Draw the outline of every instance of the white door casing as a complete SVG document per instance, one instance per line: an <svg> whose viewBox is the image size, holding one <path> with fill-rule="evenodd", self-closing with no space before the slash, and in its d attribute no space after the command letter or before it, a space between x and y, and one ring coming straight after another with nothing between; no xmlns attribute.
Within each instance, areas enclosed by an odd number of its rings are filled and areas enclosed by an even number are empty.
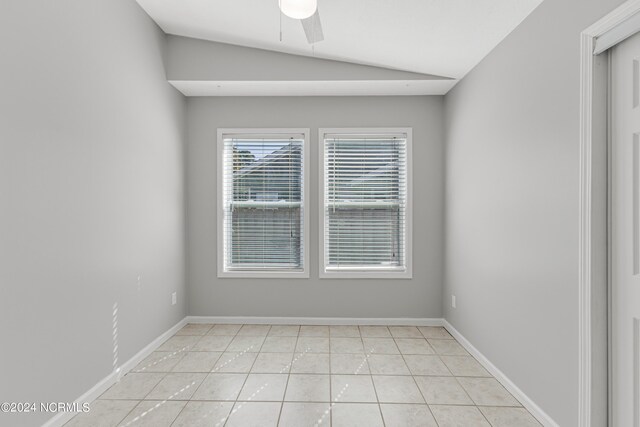
<svg viewBox="0 0 640 427"><path fill-rule="evenodd" d="M582 31L580 37L580 74L579 173L578 245L579 249L578 282L578 427L588 427L613 424L602 420L612 413L613 404L602 401L601 386L596 378L604 375L611 380L612 375L603 373L603 366L610 362L612 358L601 355L600 346L611 336L592 326L605 322L610 326L611 322L608 316L612 310L603 310L592 300L603 292L594 293L594 289L610 288L611 282L606 280L601 282L592 273L599 262L601 243L594 228L599 226L592 220L592 213L605 205L609 205L606 200L608 192L595 181L595 172L600 168L606 168L607 158L600 158L599 140L606 138L607 130L605 117L607 116L606 99L596 95L598 84L609 74L605 67L598 67L595 55L597 41L626 23L640 12L640 0L627 0ZM603 44L599 49L606 49Z"/></svg>
<svg viewBox="0 0 640 427"><path fill-rule="evenodd" d="M611 296L611 318L612 370L611 387L613 426L627 426L640 427L640 33L615 46L611 53L612 68L611 81L611 221L611 277L612 281Z"/></svg>

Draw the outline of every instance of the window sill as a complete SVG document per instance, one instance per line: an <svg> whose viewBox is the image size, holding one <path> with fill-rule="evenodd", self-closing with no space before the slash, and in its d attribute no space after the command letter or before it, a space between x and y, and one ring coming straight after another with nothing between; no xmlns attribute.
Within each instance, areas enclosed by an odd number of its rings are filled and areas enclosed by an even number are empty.
<svg viewBox="0 0 640 427"><path fill-rule="evenodd" d="M402 271L394 270L321 270L319 276L320 279L403 279L408 280L413 278L411 270L400 270Z"/></svg>
<svg viewBox="0 0 640 427"><path fill-rule="evenodd" d="M309 278L309 271L303 271L289 272L285 271L218 271L217 278L243 278L266 279L276 278L287 279L298 279L302 278L307 279Z"/></svg>

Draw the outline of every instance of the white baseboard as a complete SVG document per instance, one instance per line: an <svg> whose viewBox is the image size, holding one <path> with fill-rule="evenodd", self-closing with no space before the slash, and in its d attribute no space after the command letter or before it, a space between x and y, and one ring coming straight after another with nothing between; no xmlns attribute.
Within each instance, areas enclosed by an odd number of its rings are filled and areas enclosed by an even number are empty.
<svg viewBox="0 0 640 427"><path fill-rule="evenodd" d="M519 388L502 372L494 365L477 349L458 331L445 319L442 319L443 325L449 332L472 356L478 360L488 372L492 375L545 427L559 427L559 425Z"/></svg>
<svg viewBox="0 0 640 427"><path fill-rule="evenodd" d="M443 326L443 319L439 318L349 318L327 317L263 317L241 316L186 316L187 323L238 324L266 324L289 325L369 325L392 326L396 325L417 326Z"/></svg>
<svg viewBox="0 0 640 427"><path fill-rule="evenodd" d="M187 322L187 318L184 318L175 325L155 339L131 358L124 363L115 371L111 373L101 380L94 386L75 401L81 408L83 403L93 401L119 380L123 376L131 370L160 346L165 341L181 329ZM43 424L43 427L58 427L62 426L72 418L77 413L61 412L56 415Z"/></svg>

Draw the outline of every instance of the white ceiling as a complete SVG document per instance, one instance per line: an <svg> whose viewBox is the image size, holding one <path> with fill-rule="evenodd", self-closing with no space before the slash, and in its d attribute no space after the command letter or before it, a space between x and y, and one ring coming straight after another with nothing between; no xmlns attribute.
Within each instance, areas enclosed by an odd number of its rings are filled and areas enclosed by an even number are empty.
<svg viewBox="0 0 640 427"><path fill-rule="evenodd" d="M283 42L279 41L280 14L277 0L136 0L166 33L277 51L359 63L460 79L468 72L531 12L543 0L318 0L325 40L316 44L313 50L306 40L300 21L282 16Z"/></svg>

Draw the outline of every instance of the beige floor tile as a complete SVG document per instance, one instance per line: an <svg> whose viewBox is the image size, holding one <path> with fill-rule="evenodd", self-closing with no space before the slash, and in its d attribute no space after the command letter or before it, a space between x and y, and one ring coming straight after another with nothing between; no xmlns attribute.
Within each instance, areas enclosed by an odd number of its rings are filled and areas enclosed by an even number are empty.
<svg viewBox="0 0 640 427"><path fill-rule="evenodd" d="M187 324L181 329L175 335L204 335L214 326L211 324Z"/></svg>
<svg viewBox="0 0 640 427"><path fill-rule="evenodd" d="M480 363L470 356L440 356L442 360L446 365L454 376L488 377L492 376L484 369Z"/></svg>
<svg viewBox="0 0 640 427"><path fill-rule="evenodd" d="M435 354L434 350L429 344L426 339L422 338L418 339L410 338L396 338L395 341L397 346L402 354L427 354L425 355Z"/></svg>
<svg viewBox="0 0 640 427"><path fill-rule="evenodd" d="M236 400L247 376L246 374L222 373L212 373L207 376L193 395L191 400L208 400L229 401Z"/></svg>
<svg viewBox="0 0 640 427"><path fill-rule="evenodd" d="M447 331L444 327L434 327L426 326L424 327L418 327L419 330L425 338L430 339L432 338L437 339L454 339Z"/></svg>
<svg viewBox="0 0 640 427"><path fill-rule="evenodd" d="M195 344L201 340L202 336L182 335L174 335L158 347L157 351L167 351L171 352L176 351L186 351L191 349Z"/></svg>
<svg viewBox="0 0 640 427"><path fill-rule="evenodd" d="M187 352L184 356L174 367L172 371L175 372L210 372L213 368L216 362L223 353L221 352Z"/></svg>
<svg viewBox="0 0 640 427"><path fill-rule="evenodd" d="M228 352L223 353L214 366L211 372L230 373L249 373L258 354L259 353L235 352Z"/></svg>
<svg viewBox="0 0 640 427"><path fill-rule="evenodd" d="M356 403L337 403L332 410L332 427L381 427L384 425L378 404Z"/></svg>
<svg viewBox="0 0 640 427"><path fill-rule="evenodd" d="M299 336L295 352L325 353L329 353L329 338L317 337L313 337Z"/></svg>
<svg viewBox="0 0 640 427"><path fill-rule="evenodd" d="M288 374L250 374L247 379L238 398L239 401L283 401L288 378Z"/></svg>
<svg viewBox="0 0 640 427"><path fill-rule="evenodd" d="M237 402L232 410L225 427L275 427L278 423L278 418L280 413L281 403L269 402Z"/></svg>
<svg viewBox="0 0 640 427"><path fill-rule="evenodd" d="M122 378L102 395L99 399L132 399L141 400L164 378L165 374L163 373L129 373Z"/></svg>
<svg viewBox="0 0 640 427"><path fill-rule="evenodd" d="M233 336L226 336L206 335L200 339L200 340L197 344L193 346L193 351L225 351L226 349L233 339Z"/></svg>
<svg viewBox="0 0 640 427"><path fill-rule="evenodd" d="M222 427L234 404L233 402L217 402L195 401L189 401L173 423L171 427Z"/></svg>
<svg viewBox="0 0 640 427"><path fill-rule="evenodd" d="M280 336L297 337L299 333L300 326L296 325L272 325L272 326L267 336Z"/></svg>
<svg viewBox="0 0 640 427"><path fill-rule="evenodd" d="M520 406L520 404L495 378L461 378L457 379L476 405L487 406Z"/></svg>
<svg viewBox="0 0 640 427"><path fill-rule="evenodd" d="M330 373L330 355L323 353L296 353L294 357L290 373L326 374Z"/></svg>
<svg viewBox="0 0 640 427"><path fill-rule="evenodd" d="M360 333L363 338L392 338L391 334L386 326L359 326Z"/></svg>
<svg viewBox="0 0 640 427"><path fill-rule="evenodd" d="M329 327L327 326L303 325L302 325L299 332L299 337L329 337Z"/></svg>
<svg viewBox="0 0 640 427"><path fill-rule="evenodd" d="M94 402L90 413L77 415L67 426L113 427L127 424L131 427L142 425L182 427L275 426L280 415L280 426L345 426L428 427L490 427L541 427L537 420L441 327L377 326L213 325L189 324L136 366L138 371L127 374Z"/></svg>
<svg viewBox="0 0 640 427"><path fill-rule="evenodd" d="M391 375L410 375L410 372L402 356L398 355L371 355L368 360L369 367L372 374Z"/></svg>
<svg viewBox="0 0 640 427"><path fill-rule="evenodd" d="M381 404L380 406L385 424L386 427L438 427L436 422L427 405L423 404Z"/></svg>
<svg viewBox="0 0 640 427"><path fill-rule="evenodd" d="M473 405L473 402L462 387L454 377L413 376L416 382L428 404L455 405Z"/></svg>
<svg viewBox="0 0 640 427"><path fill-rule="evenodd" d="M331 375L331 398L332 402L367 403L377 403L377 398L371 377L362 375Z"/></svg>
<svg viewBox="0 0 640 427"><path fill-rule="evenodd" d="M368 354L401 354L393 338L364 338L362 339L364 346L364 352Z"/></svg>
<svg viewBox="0 0 640 427"><path fill-rule="evenodd" d="M145 398L145 400L189 400L195 391L207 375L203 373L170 373L163 378Z"/></svg>
<svg viewBox="0 0 640 427"><path fill-rule="evenodd" d="M231 342L225 351L250 352L259 352L264 341L266 337L258 336L244 336L237 335Z"/></svg>
<svg viewBox="0 0 640 427"><path fill-rule="evenodd" d="M330 331L330 337L352 337L359 338L361 335L358 326L354 325L333 325L329 327Z"/></svg>
<svg viewBox="0 0 640 427"><path fill-rule="evenodd" d="M250 372L255 373L289 373L292 362L292 354L284 353L259 353Z"/></svg>
<svg viewBox="0 0 640 427"><path fill-rule="evenodd" d="M428 339L429 342L437 354L444 355L468 355L468 353L457 341L450 339Z"/></svg>
<svg viewBox="0 0 640 427"><path fill-rule="evenodd" d="M242 326L238 324L219 324L214 326L208 331L207 335L211 335L228 336L232 336L236 335Z"/></svg>
<svg viewBox="0 0 640 427"><path fill-rule="evenodd" d="M410 370L413 375L421 375L444 376L450 376L451 374L445 365L439 357L435 355L405 355L404 358Z"/></svg>
<svg viewBox="0 0 640 427"><path fill-rule="evenodd" d="M378 376L374 375L373 379L378 398L381 403L425 403L425 402L412 376Z"/></svg>
<svg viewBox="0 0 640 427"><path fill-rule="evenodd" d="M363 343L361 338L336 337L330 339L330 353L363 353Z"/></svg>
<svg viewBox="0 0 640 427"><path fill-rule="evenodd" d="M64 425L66 427L116 427L140 401L134 400L96 400L90 404L90 411L77 415Z"/></svg>
<svg viewBox="0 0 640 427"><path fill-rule="evenodd" d="M266 337L271 327L270 325L255 325L247 324L242 326L236 335L241 336L255 336Z"/></svg>
<svg viewBox="0 0 640 427"><path fill-rule="evenodd" d="M366 375L370 373L367 354L330 354L331 373L335 374Z"/></svg>
<svg viewBox="0 0 640 427"><path fill-rule="evenodd" d="M285 402L282 407L282 410L280 418L279 427L305 427L330 426L330 417L329 413L330 403L313 403L291 402Z"/></svg>
<svg viewBox="0 0 640 427"><path fill-rule="evenodd" d="M120 426L125 427L169 427L173 422L186 404L186 402L172 401L141 401L121 423Z"/></svg>
<svg viewBox="0 0 640 427"><path fill-rule="evenodd" d="M430 405L430 408L439 426L440 427L491 427L477 407L473 406L448 406Z"/></svg>
<svg viewBox="0 0 640 427"><path fill-rule="evenodd" d="M154 351L134 368L131 372L167 372L171 371L187 352L185 351L174 351L170 352L162 351Z"/></svg>
<svg viewBox="0 0 640 427"><path fill-rule="evenodd" d="M389 330L391 334L394 338L423 338L423 336L420 332L417 327L413 326L389 326Z"/></svg>
<svg viewBox="0 0 640 427"><path fill-rule="evenodd" d="M498 407L479 407L480 410L485 416L493 427L541 427L541 425L526 409L522 408Z"/></svg>
<svg viewBox="0 0 640 427"><path fill-rule="evenodd" d="M260 351L263 352L274 352L293 353L296 345L297 337L293 337L269 336L265 340Z"/></svg>
<svg viewBox="0 0 640 427"><path fill-rule="evenodd" d="M330 385L329 375L292 374L291 373L289 380L284 401L313 402L328 402L330 398Z"/></svg>

